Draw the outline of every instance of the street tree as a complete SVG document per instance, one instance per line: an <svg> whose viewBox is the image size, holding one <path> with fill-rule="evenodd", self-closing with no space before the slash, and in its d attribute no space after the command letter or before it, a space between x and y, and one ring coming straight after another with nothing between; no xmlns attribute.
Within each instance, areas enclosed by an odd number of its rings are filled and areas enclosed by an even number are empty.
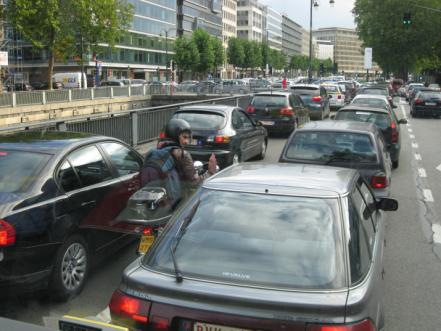
<svg viewBox="0 0 441 331"><path fill-rule="evenodd" d="M197 67L197 72L204 75L210 70L214 67L215 61L215 54L211 37L205 30L199 28L193 33L192 38L198 50L199 54L199 59Z"/></svg>
<svg viewBox="0 0 441 331"><path fill-rule="evenodd" d="M211 42L213 46L214 56L214 71L218 71L217 70L218 67L223 65L225 61L225 50L223 44L221 40L215 37L211 37Z"/></svg>
<svg viewBox="0 0 441 331"><path fill-rule="evenodd" d="M227 53L228 63L234 66L235 67L242 67L244 60L245 55L244 50L243 43L243 39L235 38L230 38L228 42L228 48Z"/></svg>
<svg viewBox="0 0 441 331"><path fill-rule="evenodd" d="M84 54L79 54L78 42L92 50L98 48L98 44L103 43L108 44L111 48L120 39L129 27L133 13L133 7L125 0L77 0L73 1L61 0L9 0L2 17L21 34L25 40L29 42L36 48L41 50L45 49L48 53L48 84L51 89L52 76L54 63L56 59L66 60L78 55L81 62ZM83 46L80 51L83 52Z"/></svg>
<svg viewBox="0 0 441 331"><path fill-rule="evenodd" d="M176 63L180 72L196 71L200 60L199 52L195 43L194 40L186 37L178 37L175 42L175 51L174 60Z"/></svg>

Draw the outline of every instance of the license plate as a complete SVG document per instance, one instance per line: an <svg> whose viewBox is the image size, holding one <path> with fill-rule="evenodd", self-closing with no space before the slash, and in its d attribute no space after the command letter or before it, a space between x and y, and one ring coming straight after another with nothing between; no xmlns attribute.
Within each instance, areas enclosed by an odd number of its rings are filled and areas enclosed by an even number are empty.
<svg viewBox="0 0 441 331"><path fill-rule="evenodd" d="M138 252L142 254L146 253L153 243L155 239L155 236L153 235L142 235L139 246L138 251Z"/></svg>
<svg viewBox="0 0 441 331"><path fill-rule="evenodd" d="M436 106L436 103L430 102L426 102L426 105L429 106Z"/></svg>
<svg viewBox="0 0 441 331"><path fill-rule="evenodd" d="M274 122L272 121L261 121L262 125L266 125L270 126L274 125Z"/></svg>
<svg viewBox="0 0 441 331"><path fill-rule="evenodd" d="M198 322L196 322L193 327L193 331L205 331L209 330L216 331L252 331L248 329L237 328L219 325L210 324Z"/></svg>

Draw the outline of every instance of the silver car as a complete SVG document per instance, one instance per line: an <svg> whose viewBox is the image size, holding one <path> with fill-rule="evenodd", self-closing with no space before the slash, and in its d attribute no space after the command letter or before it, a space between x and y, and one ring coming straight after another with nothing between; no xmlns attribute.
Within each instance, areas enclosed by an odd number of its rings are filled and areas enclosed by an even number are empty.
<svg viewBox="0 0 441 331"><path fill-rule="evenodd" d="M113 323L137 329L194 331L199 330L268 330L378 330L384 326L382 298L383 276L383 254L385 230L384 210L397 210L397 201L386 198L376 202L371 191L357 171L352 169L296 164L241 164L230 167L210 178L178 212L146 255L136 260L125 270L120 288L114 292L109 306Z"/></svg>

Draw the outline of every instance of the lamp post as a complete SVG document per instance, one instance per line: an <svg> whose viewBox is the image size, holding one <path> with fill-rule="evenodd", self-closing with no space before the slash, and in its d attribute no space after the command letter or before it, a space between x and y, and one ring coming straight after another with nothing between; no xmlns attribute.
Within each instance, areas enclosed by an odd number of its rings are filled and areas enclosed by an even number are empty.
<svg viewBox="0 0 441 331"><path fill-rule="evenodd" d="M311 83L312 79L312 21L313 11L313 7L318 8L319 5L317 0L310 0L310 27L309 34L310 32L309 39L309 56L308 75L308 82ZM330 3L331 7L335 4L335 0L329 0L329 5Z"/></svg>
<svg viewBox="0 0 441 331"><path fill-rule="evenodd" d="M175 30L173 29L163 29L165 30L161 30L161 37L163 32L165 33L166 49L166 82L168 82L169 67L168 50L168 35L170 31Z"/></svg>

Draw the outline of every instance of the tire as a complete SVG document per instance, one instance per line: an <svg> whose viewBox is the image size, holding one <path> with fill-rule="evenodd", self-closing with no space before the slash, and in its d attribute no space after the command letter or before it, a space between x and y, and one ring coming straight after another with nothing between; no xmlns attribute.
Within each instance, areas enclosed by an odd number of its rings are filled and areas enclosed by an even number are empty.
<svg viewBox="0 0 441 331"><path fill-rule="evenodd" d="M263 160L265 157L267 149L267 140L264 140L261 147L261 151L257 158L259 160Z"/></svg>
<svg viewBox="0 0 441 331"><path fill-rule="evenodd" d="M393 169L394 169L398 168L399 164L399 160L394 160L396 161L392 161L392 165Z"/></svg>
<svg viewBox="0 0 441 331"><path fill-rule="evenodd" d="M89 267L89 254L86 242L82 236L78 235L73 235L66 240L58 250L54 263L49 287L50 293L53 298L59 301L66 301L78 295L82 290L88 277Z"/></svg>

